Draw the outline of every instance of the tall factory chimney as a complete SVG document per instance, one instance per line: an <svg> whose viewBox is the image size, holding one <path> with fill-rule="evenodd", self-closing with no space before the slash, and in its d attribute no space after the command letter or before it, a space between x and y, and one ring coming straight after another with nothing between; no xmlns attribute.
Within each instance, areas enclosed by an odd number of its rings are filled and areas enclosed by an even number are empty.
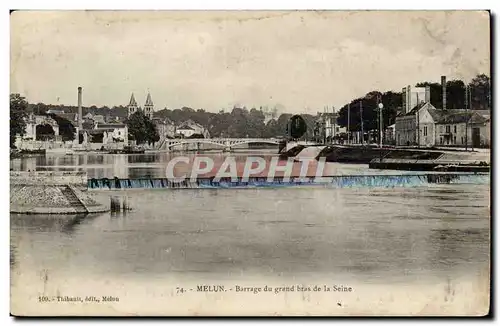
<svg viewBox="0 0 500 326"><path fill-rule="evenodd" d="M407 95L406 88L405 86L402 90L402 112L403 114L407 113Z"/></svg>
<svg viewBox="0 0 500 326"><path fill-rule="evenodd" d="M426 103L430 103L431 101L431 99L430 86L425 86L425 101Z"/></svg>
<svg viewBox="0 0 500 326"><path fill-rule="evenodd" d="M406 89L407 93L406 92L407 99L407 113L411 111L413 108L411 93L411 86L409 85L408 84Z"/></svg>
<svg viewBox="0 0 500 326"><path fill-rule="evenodd" d="M79 130L81 130L83 129L82 108L82 87L78 87L78 124Z"/></svg>
<svg viewBox="0 0 500 326"><path fill-rule="evenodd" d="M446 84L446 76L441 76L442 94L442 106L443 110L446 110L446 99L447 95Z"/></svg>

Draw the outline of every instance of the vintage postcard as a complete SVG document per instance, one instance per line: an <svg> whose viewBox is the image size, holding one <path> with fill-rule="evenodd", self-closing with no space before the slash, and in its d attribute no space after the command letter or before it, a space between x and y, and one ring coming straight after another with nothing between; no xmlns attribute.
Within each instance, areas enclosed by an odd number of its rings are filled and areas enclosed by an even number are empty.
<svg viewBox="0 0 500 326"><path fill-rule="evenodd" d="M490 218L491 76L490 11L40 11L18 10L10 14L10 309L13 316L484 316L490 312L491 223Z"/></svg>

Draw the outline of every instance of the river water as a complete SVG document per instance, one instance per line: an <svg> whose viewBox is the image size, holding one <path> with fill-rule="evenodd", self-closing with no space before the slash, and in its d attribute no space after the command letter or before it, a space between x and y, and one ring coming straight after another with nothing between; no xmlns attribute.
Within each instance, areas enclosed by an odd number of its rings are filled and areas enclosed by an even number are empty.
<svg viewBox="0 0 500 326"><path fill-rule="evenodd" d="M402 315L482 314L487 311L489 303L490 225L489 185L431 185L426 187L341 189L309 188L252 189L130 190L126 191L132 211L124 213L105 213L88 217L73 216L62 217L11 215L11 258L12 310L21 314L187 315L200 314L241 314ZM171 153L126 156L93 154L28 158L11 162L13 170L86 170L90 177L163 177L164 167ZM42 296L115 296L121 301L112 303L40 303L38 298ZM390 173L386 171L371 171L364 165L333 164L329 167L342 174ZM236 285L257 288L287 286L290 292L236 292ZM111 194L122 195L123 191L95 191L94 198L106 202ZM198 285L225 286L226 292L198 292ZM353 288L352 292L327 292L326 288L335 285ZM303 290L309 287L311 291L298 291L299 283ZM326 287L321 291L312 291L316 287Z"/></svg>

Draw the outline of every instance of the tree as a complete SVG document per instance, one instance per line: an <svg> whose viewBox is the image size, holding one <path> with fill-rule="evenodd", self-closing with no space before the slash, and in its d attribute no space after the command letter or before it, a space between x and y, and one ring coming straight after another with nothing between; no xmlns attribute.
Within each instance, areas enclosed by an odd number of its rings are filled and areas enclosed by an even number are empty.
<svg viewBox="0 0 500 326"><path fill-rule="evenodd" d="M19 94L10 94L10 147L15 148L14 142L15 144L16 135L22 136L25 134L26 124L25 119L27 115L28 102Z"/></svg>
<svg viewBox="0 0 500 326"><path fill-rule="evenodd" d="M52 126L48 124L42 124L36 126L36 136L37 140L54 140L55 134L54 130Z"/></svg>
<svg viewBox="0 0 500 326"><path fill-rule="evenodd" d="M158 142L160 139L160 137L156 128L153 122L146 116L145 115L146 135L146 140L149 144Z"/></svg>
<svg viewBox="0 0 500 326"><path fill-rule="evenodd" d="M159 141L160 138L155 126L152 122L142 111L143 110L139 110L131 115L127 122L126 121L131 137L138 143L136 144L153 143Z"/></svg>
<svg viewBox="0 0 500 326"><path fill-rule="evenodd" d="M62 136L62 140L65 141L71 141L75 139L76 128L74 126L69 120L56 114L48 114L48 117L49 116L56 121L59 127L59 135Z"/></svg>
<svg viewBox="0 0 500 326"><path fill-rule="evenodd" d="M480 74L473 78L469 85L470 86L471 102L471 109L477 109L482 110L491 109L491 91L490 78L484 74Z"/></svg>
<svg viewBox="0 0 500 326"><path fill-rule="evenodd" d="M463 81L459 80L452 80L446 82L446 109L463 109L465 102L465 85ZM429 86L430 90L430 103L435 107L439 109L443 109L443 100L442 85L439 83L421 82L416 84L416 87L424 87Z"/></svg>
<svg viewBox="0 0 500 326"><path fill-rule="evenodd" d="M382 102L384 106L383 110L383 114L384 128L395 123L395 119L398 112L402 107L402 93L389 91L382 94Z"/></svg>
<svg viewBox="0 0 500 326"><path fill-rule="evenodd" d="M465 85L463 81L459 80L452 80L447 82L447 91L446 89L447 97L447 109L465 109Z"/></svg>
<svg viewBox="0 0 500 326"><path fill-rule="evenodd" d="M265 117L262 111L252 108L249 113L248 118L248 133L249 137L254 138L259 138L263 137L263 134L265 129L265 125L264 123Z"/></svg>
<svg viewBox="0 0 500 326"><path fill-rule="evenodd" d="M362 98L358 98L345 105L339 110L337 122L341 127L347 127L349 122L349 131L361 131L361 107L362 105L363 129L365 132L369 130L378 130L379 126L378 101L381 100L384 105L383 112L383 126L384 128L391 124L395 123L395 118L399 109L402 107L402 93L389 91L384 93L377 91L371 91ZM350 106L350 113L348 109Z"/></svg>

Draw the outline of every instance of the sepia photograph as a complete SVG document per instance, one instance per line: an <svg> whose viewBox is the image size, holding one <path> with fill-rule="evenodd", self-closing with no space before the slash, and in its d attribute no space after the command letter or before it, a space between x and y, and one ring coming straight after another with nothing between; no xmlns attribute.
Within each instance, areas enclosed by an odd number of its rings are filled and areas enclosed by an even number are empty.
<svg viewBox="0 0 500 326"><path fill-rule="evenodd" d="M492 13L485 10L14 10L9 14L10 176L10 314L15 317L278 316L380 317L387 316L485 316L490 313L491 243L492 53Z"/></svg>

